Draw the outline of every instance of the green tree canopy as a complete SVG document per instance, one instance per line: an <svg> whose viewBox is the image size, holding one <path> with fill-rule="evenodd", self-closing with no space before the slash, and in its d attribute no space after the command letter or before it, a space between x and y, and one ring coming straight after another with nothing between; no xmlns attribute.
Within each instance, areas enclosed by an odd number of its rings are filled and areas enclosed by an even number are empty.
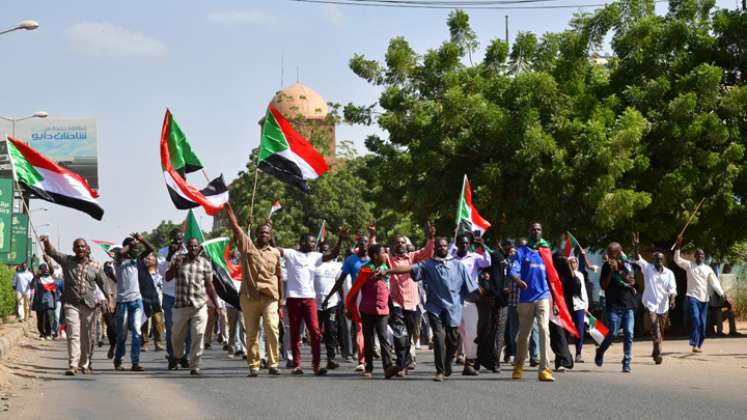
<svg viewBox="0 0 747 420"><path fill-rule="evenodd" d="M366 138L369 170L376 175L372 197L377 215L405 209L411 221L435 217L440 233L453 231L453 211L464 173L472 179L474 200L483 215L493 223L493 236L523 236L530 221L544 222L547 238L557 238L563 230L571 230L584 244L601 245L612 239L626 239L633 230L640 231L643 240L659 246L669 245L703 196L707 200L686 235L715 254L725 253L734 242L747 238L745 195L747 188L744 157L747 90L740 82L725 84L725 73L745 70L745 12L717 10L712 0L672 0L665 16L655 16L652 0L623 0L589 13L576 14L564 32L543 34L519 33L510 49L501 39L488 42L481 63L476 61L478 42L465 13L457 10L449 16L447 39L438 47L418 54L403 37L392 38L382 63L356 54L350 61L350 68L360 77L383 90L377 104L345 106L344 115L348 123L377 124L387 135ZM606 63L595 59L607 36L611 41L612 55Z"/></svg>

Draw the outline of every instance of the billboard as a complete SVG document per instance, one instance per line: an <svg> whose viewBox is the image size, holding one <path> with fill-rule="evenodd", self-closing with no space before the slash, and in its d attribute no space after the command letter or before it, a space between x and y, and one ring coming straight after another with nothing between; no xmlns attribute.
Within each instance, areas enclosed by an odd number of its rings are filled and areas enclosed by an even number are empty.
<svg viewBox="0 0 747 420"><path fill-rule="evenodd" d="M54 160L64 167L79 174L86 179L93 189L98 189L97 144L96 122L94 118L35 118L16 122L15 128L16 138L24 142L42 154ZM4 176L6 155L3 160L3 150L0 150L0 178ZM12 134L12 126L7 122L2 121L0 126L6 132Z"/></svg>
<svg viewBox="0 0 747 420"><path fill-rule="evenodd" d="M12 168L7 151L7 143L3 140L5 140L4 135L0 142L0 178L7 179L12 179Z"/></svg>
<svg viewBox="0 0 747 420"><path fill-rule="evenodd" d="M9 178L0 178L0 253L7 253L11 251L11 230L13 203L13 180Z"/></svg>
<svg viewBox="0 0 747 420"><path fill-rule="evenodd" d="M29 249L28 246L29 242L28 233L29 222L27 214L12 213L11 248L10 253L0 254L0 263L11 265L16 265L27 261Z"/></svg>

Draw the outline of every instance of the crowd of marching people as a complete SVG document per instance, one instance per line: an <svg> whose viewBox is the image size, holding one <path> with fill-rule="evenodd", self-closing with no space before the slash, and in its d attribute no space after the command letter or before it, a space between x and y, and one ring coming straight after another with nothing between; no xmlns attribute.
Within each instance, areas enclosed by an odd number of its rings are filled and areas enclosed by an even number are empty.
<svg viewBox="0 0 747 420"><path fill-rule="evenodd" d="M112 259L103 263L91 259L91 249L84 239L75 239L71 256L54 248L47 236L40 237L45 259L32 273L24 264L18 267L13 283L18 298L20 319L27 319L34 310L41 339L66 338L69 356L67 375L91 374L93 350L108 341L108 356L116 370L123 370L129 352L129 370L144 371L140 356L152 339L154 351L164 351L168 370L186 369L199 376L203 351L218 343L230 358L246 358L249 377L280 374L281 360L292 375L302 375L302 342L310 344L312 373L319 376L348 364L369 379L380 361L385 378L404 377L417 366L420 345L433 349L436 381L443 381L457 364L466 377L501 371L501 364L512 364L512 379L522 379L526 363L536 368L539 381L554 381L554 374L585 362L582 353L586 331L598 342L593 363L603 366L605 354L621 329L623 337L622 372L630 372L636 307L641 304L651 325L653 363L663 363L662 337L668 313L674 308L677 289L673 272L665 266L665 254L656 251L648 261L640 254L638 237L634 234L632 255L626 256L620 243L611 243L604 252L601 267L593 266L580 246L572 253L553 251L538 222L531 225L526 239L486 241L479 235L466 231L451 238L437 236L434 226L426 224L426 240L419 248L403 235L395 235L387 245L377 241L375 225L368 226L368 233L348 242L348 227L342 226L335 244L304 233L295 248L275 247L271 218L254 228L251 236L241 225L229 204L224 208L233 236L233 261L240 269L240 279L228 279L228 285L216 278L216 263L205 254L198 238L185 238L180 229L171 232L169 245L159 250L137 232L107 252ZM680 236L672 261L687 273L687 304L691 322L690 351L701 353L708 326L709 301L727 302L725 294L702 249L695 250L692 261L682 256ZM586 271L598 271L605 300L604 324L590 314L591 291ZM636 288L636 272L643 277L643 288Z"/></svg>

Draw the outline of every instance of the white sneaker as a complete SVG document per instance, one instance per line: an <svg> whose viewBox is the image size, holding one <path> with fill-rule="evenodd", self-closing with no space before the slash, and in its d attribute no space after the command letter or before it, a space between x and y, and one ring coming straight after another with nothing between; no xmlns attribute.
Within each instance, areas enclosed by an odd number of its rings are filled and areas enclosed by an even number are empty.
<svg viewBox="0 0 747 420"><path fill-rule="evenodd" d="M365 365L363 364L359 364L355 369L355 371L359 372L363 372L365 369Z"/></svg>

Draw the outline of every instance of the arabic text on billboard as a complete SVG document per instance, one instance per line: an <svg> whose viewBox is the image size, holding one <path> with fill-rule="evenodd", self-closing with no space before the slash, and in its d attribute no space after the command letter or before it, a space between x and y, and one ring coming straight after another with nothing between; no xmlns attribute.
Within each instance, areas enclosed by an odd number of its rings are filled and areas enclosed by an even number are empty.
<svg viewBox="0 0 747 420"><path fill-rule="evenodd" d="M25 120L16 123L16 137L44 155L54 160L63 166L79 174L86 179L94 189L98 189L97 152L97 143L96 122L94 118L47 118ZM4 127L7 133L11 131L11 127Z"/></svg>

